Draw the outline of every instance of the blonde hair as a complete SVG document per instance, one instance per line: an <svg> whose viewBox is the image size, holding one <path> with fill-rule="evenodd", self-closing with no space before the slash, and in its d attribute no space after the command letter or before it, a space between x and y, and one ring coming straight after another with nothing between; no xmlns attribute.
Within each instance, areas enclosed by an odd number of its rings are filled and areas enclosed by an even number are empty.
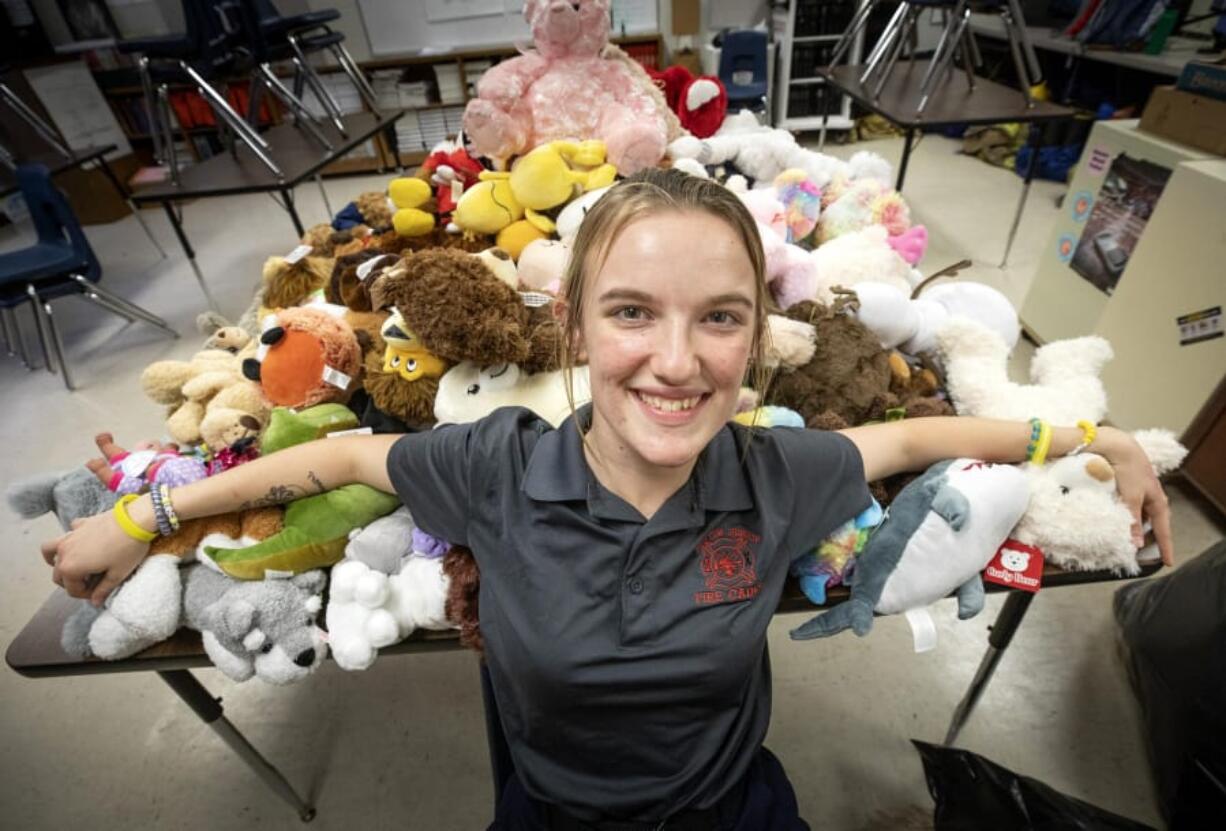
<svg viewBox="0 0 1226 831"><path fill-rule="evenodd" d="M573 370L577 363L580 324L590 282L603 265L615 240L629 223L660 212L701 212L720 218L738 235L750 260L754 275L754 326L749 363L753 370L753 388L764 396L771 374L765 362L770 338L766 322L770 297L765 277L765 256L755 220L739 197L718 183L673 169L648 168L626 179L610 189L585 215L571 248L571 256L565 273L562 294L566 310L561 322L560 357L568 400L574 413Z"/></svg>

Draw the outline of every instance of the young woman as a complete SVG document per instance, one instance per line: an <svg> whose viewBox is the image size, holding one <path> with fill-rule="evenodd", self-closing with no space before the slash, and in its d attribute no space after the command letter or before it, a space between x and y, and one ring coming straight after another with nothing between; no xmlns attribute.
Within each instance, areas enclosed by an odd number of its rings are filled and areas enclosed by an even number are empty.
<svg viewBox="0 0 1226 831"><path fill-rule="evenodd" d="M499 810L494 828L645 828L794 829L805 828L783 770L764 747L772 695L765 633L781 593L789 561L868 504L866 482L956 456L1015 463L1026 457L1031 425L966 418L914 419L829 433L804 430L751 430L728 424L749 365L762 366L767 299L762 248L753 220L737 198L721 186L674 171L651 170L615 186L588 214L576 240L560 312L570 363L588 363L593 399L556 430L524 408L505 408L479 421L412 435L339 438L298 446L173 491L173 508L183 519L278 502L356 481L399 494L424 531L473 549L482 573L480 612L488 665L516 769ZM56 582L73 595L101 602L139 563L147 551L109 514L86 520L42 548ZM1141 449L1124 432L1102 427L1092 445L1115 466L1121 494L1139 522L1147 514L1168 564L1171 546L1166 499ZM1080 428L1055 428L1049 455L1066 454L1083 442ZM144 496L127 507L130 519L145 530L155 529L155 506Z"/></svg>

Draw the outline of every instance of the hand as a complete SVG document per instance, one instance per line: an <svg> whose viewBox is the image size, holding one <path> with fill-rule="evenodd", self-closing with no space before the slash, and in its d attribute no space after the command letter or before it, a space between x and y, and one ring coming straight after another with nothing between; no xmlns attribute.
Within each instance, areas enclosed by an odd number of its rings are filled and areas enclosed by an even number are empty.
<svg viewBox="0 0 1226 831"><path fill-rule="evenodd" d="M1173 566L1173 542L1170 524L1169 501L1143 449L1129 433L1112 427L1100 427L1098 437L1090 449L1103 455L1115 469L1117 490L1133 516L1132 530L1133 543L1139 548L1144 544L1142 521L1150 521L1164 566Z"/></svg>
<svg viewBox="0 0 1226 831"><path fill-rule="evenodd" d="M96 606L100 606L106 598L140 563L148 552L148 544L140 542L127 535L120 527L111 513L107 512L92 517L74 520L71 531L41 544L41 552L46 562L53 567L53 581L65 589L70 596L89 600Z"/></svg>

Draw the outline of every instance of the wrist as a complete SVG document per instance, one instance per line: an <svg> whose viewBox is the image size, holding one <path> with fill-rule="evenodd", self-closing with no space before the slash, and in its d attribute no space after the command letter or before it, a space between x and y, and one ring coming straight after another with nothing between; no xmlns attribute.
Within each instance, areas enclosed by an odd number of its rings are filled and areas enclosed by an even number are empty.
<svg viewBox="0 0 1226 831"><path fill-rule="evenodd" d="M143 530L154 534L158 533L157 525L151 499L148 493L144 493L126 506L128 517Z"/></svg>

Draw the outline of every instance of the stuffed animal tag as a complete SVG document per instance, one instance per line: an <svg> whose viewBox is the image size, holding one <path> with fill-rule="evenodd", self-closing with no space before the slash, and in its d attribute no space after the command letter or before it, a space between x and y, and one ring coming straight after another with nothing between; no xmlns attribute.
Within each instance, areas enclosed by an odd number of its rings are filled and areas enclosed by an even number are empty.
<svg viewBox="0 0 1226 831"><path fill-rule="evenodd" d="M1010 538L1005 540L985 569L983 576L984 580L1017 589L1037 593L1040 588L1041 578L1044 561L1042 551L1036 547Z"/></svg>
<svg viewBox="0 0 1226 831"><path fill-rule="evenodd" d="M343 436L362 435L373 435L373 427L367 426L350 429L337 431L328 433L325 437L329 439Z"/></svg>
<svg viewBox="0 0 1226 831"><path fill-rule="evenodd" d="M525 306L529 308L538 308L549 304L554 299L550 295L540 292L528 291L526 292L519 292Z"/></svg>
<svg viewBox="0 0 1226 831"><path fill-rule="evenodd" d="M157 451L149 449L131 452L119 462L119 468L125 476L136 478L140 477L149 467L156 457Z"/></svg>
<svg viewBox="0 0 1226 831"><path fill-rule="evenodd" d="M377 264L389 258L395 258L395 255L381 255L372 258L364 262L358 266L355 273L358 279L363 282L366 281Z"/></svg>
<svg viewBox="0 0 1226 831"><path fill-rule="evenodd" d="M286 264L292 265L298 262L311 253L313 249L310 245L303 244L298 246L289 253L284 258Z"/></svg>
<svg viewBox="0 0 1226 831"><path fill-rule="evenodd" d="M332 367L325 365L322 374L322 380L327 383L342 390L348 389L353 379L348 375Z"/></svg>
<svg viewBox="0 0 1226 831"><path fill-rule="evenodd" d="M937 632L935 624L927 607L907 610L904 615L912 631L914 650L917 654L930 651L937 646Z"/></svg>

